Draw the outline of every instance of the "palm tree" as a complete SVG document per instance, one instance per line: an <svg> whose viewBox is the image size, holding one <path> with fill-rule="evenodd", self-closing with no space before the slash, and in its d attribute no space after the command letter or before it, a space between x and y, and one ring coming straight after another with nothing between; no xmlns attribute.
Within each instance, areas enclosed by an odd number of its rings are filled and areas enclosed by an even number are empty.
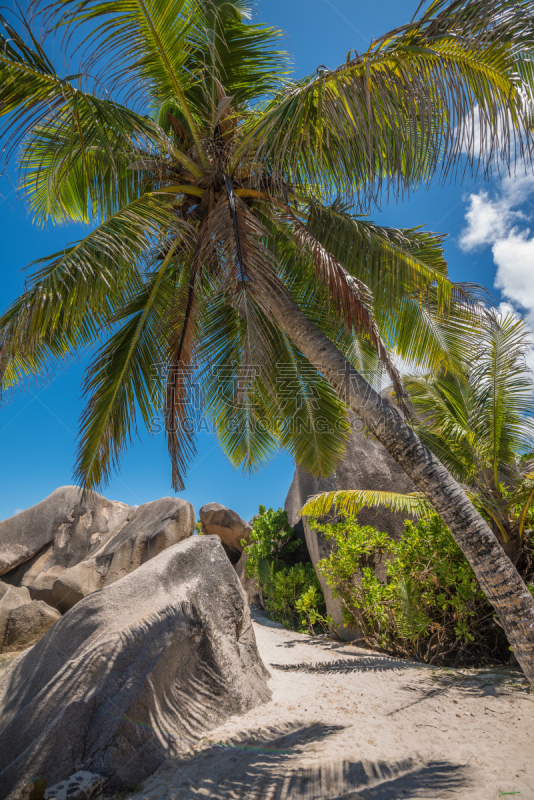
<svg viewBox="0 0 534 800"><path fill-rule="evenodd" d="M434 369L442 361L452 368L462 355L461 330L469 327L469 290L449 283L438 237L415 230L397 231L379 227L360 217L387 191L399 194L437 174L447 178L466 164L488 172L497 163L510 164L511 152L529 154L533 0L434 0L422 17L376 41L363 54L351 53L337 70L320 69L308 79L291 82L276 30L246 22L246 3L203 0L63 0L43 14L43 27L62 32L67 49L73 26L88 28L83 66L61 78L29 24L23 33L4 19L0 95L8 157L21 145L22 183L37 221L83 221L95 226L84 239L45 260L24 293L0 319L3 388L104 337L86 375L88 403L82 418L77 475L86 488L104 481L136 429L136 412L148 423L163 405L175 487L182 487L185 466L194 449L195 386L200 388L205 410L219 426L222 443L234 460L257 465L280 445L288 447L303 466L327 475L344 449L346 406L356 413L404 469L448 525L496 609L525 673L534 681L534 601L493 534L449 472L362 376L374 349L401 397L403 389L387 346ZM164 364L165 379L159 381L153 365ZM241 398L235 426L230 404Z"/></svg>
<svg viewBox="0 0 534 800"><path fill-rule="evenodd" d="M461 375L441 370L439 374L405 376L404 382L417 418L411 423L420 438L463 486L476 507L488 519L497 538L514 563L518 564L534 508L534 420L531 415L533 395L532 376L525 357L531 346L532 336L524 321L511 314L500 315L494 308L481 320L477 344ZM382 505L417 517L432 513L433 509L422 493L404 494L358 490L347 490L320 494L310 498L303 510L307 515L324 516L334 504L339 513L353 515L362 508Z"/></svg>

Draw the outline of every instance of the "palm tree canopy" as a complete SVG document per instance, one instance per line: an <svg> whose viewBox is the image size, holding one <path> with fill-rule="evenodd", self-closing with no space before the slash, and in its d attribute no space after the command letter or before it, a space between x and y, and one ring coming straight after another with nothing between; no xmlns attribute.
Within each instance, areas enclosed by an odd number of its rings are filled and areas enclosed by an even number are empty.
<svg viewBox="0 0 534 800"><path fill-rule="evenodd" d="M533 0L434 0L420 18L374 42L366 52L349 56L337 70L322 68L305 80L290 80L289 61L280 44L281 31L251 21L247 2L211 0L60 0L41 12L42 22L68 55L72 27L88 33L72 57L82 61L77 71L61 76L29 22L4 18L0 54L0 111L7 156L19 153L21 182L37 223L89 222L93 229L84 239L40 261L23 294L0 318L0 373L3 390L79 349L102 341L87 370L77 473L82 484L93 488L104 482L137 429L137 415L148 427L163 408L175 488L182 487L187 463L193 454L196 423L204 413L216 424L223 447L233 462L258 467L281 445L311 472L329 474L343 453L348 428L346 406L265 309L258 279L284 289L359 370L370 376L383 364L400 395L404 392L390 350L426 368L459 371L467 353L466 334L473 331L473 288L448 281L442 236L417 229L396 230L375 225L362 215L386 191L403 192L436 175L448 178L464 162L485 172L530 152Z"/></svg>
<svg viewBox="0 0 534 800"><path fill-rule="evenodd" d="M502 315L493 311L488 313L480 329L478 346L472 352L470 363L466 364L464 380L444 373L433 376L410 376L406 378L406 386L421 422L416 427L418 434L462 484L499 491L502 484L516 478L521 459L534 451L534 420L532 416L532 402L533 398L532 375L525 358L531 346L532 335L524 321L509 313Z"/></svg>

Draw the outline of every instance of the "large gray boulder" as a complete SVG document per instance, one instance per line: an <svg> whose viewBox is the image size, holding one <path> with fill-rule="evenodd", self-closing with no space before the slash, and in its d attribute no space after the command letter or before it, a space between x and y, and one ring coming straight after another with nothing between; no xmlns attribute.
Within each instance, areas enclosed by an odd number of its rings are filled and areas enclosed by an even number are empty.
<svg viewBox="0 0 534 800"><path fill-rule="evenodd" d="M60 619L34 647L15 659L0 676L0 782L5 800L15 800L20 789L36 774L45 777L49 786L63 781L81 769L107 778L106 792L113 793L121 784L141 781L157 768L166 757L182 753L231 715L242 713L271 697L266 682L268 675L258 653L245 594L217 536L201 536L188 539L168 549L113 584L86 597Z"/></svg>
<svg viewBox="0 0 534 800"><path fill-rule="evenodd" d="M237 564L243 552L242 539L248 543L252 526L241 518L235 511L217 503L208 503L201 507L199 513L203 533L209 535L216 535L220 538L224 548L232 564Z"/></svg>
<svg viewBox="0 0 534 800"><path fill-rule="evenodd" d="M290 523L306 540L312 563L316 566L320 559L330 556L332 544L315 531L310 529L306 519L300 516L300 510L310 497L321 492L349 489L365 489L405 493L417 491L407 475L388 453L380 442L370 434L366 435L361 420L351 413L350 417L352 430L347 443L346 453L333 475L326 477L316 477L297 466L284 506ZM378 530L386 532L397 541L403 533L406 516L383 508L375 509L362 509L358 514L358 522L362 525L370 525ZM332 616L340 637L349 640L358 640L362 637L358 629L347 629L343 624L340 601L334 598L324 578L318 574L322 586L328 613Z"/></svg>
<svg viewBox="0 0 534 800"><path fill-rule="evenodd" d="M52 626L61 616L59 612L42 601L31 600L29 590L24 587L20 588L10 586L0 581L0 653L5 653L23 650L35 644Z"/></svg>
<svg viewBox="0 0 534 800"><path fill-rule="evenodd" d="M4 575L19 565L25 563L55 542L57 552L62 552L73 563L77 563L85 558L97 544L124 525L134 509L123 503L109 501L97 493L89 492L84 496L78 486L64 486L57 489L41 502L15 516L0 522L0 575Z"/></svg>
<svg viewBox="0 0 534 800"><path fill-rule="evenodd" d="M0 523L0 572L7 583L28 588L33 599L42 600L64 613L83 597L121 578L163 550L192 535L194 531L194 511L192 505L180 498L164 498L136 507L110 501L95 492L82 493L78 487L70 486L57 489L41 503L11 518Z"/></svg>

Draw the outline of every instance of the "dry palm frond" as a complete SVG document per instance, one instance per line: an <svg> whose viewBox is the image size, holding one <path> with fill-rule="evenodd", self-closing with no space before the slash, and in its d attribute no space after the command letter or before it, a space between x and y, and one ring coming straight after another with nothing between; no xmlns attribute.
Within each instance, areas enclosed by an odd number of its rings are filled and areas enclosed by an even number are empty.
<svg viewBox="0 0 534 800"><path fill-rule="evenodd" d="M329 294L338 312L342 317L348 331L354 329L357 333L367 335L374 346L391 379L396 395L402 400L407 397L400 375L383 341L372 310L372 295L368 287L356 278L350 275L341 262L326 250L323 246L297 217L292 216L291 221L295 230L295 236L297 243L310 249L313 254L317 278L328 287Z"/></svg>

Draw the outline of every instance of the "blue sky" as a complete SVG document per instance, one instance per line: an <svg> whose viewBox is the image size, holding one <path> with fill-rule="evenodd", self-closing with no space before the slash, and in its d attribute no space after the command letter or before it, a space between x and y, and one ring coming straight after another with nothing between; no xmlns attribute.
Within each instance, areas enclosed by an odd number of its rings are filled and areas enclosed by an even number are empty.
<svg viewBox="0 0 534 800"><path fill-rule="evenodd" d="M423 224L429 229L448 233L446 251L452 280L480 282L494 291L498 299L534 318L534 247L529 230L534 184L532 179L512 179L483 183L468 179L461 184L424 188L402 202L386 204L373 218L386 224L405 227ZM0 408L0 520L45 498L55 487L72 482L78 418L83 407L80 388L84 363L70 364L48 381L28 391L13 393ZM411 19L418 2L394 0L259 0L257 14L260 19L283 29L298 75L311 74L321 63L333 68L344 61L349 50L365 50L370 40ZM255 513L259 504L282 506L294 470L290 457L281 453L268 467L252 477L244 476L226 461L214 437L206 434L199 439L197 459L192 464L183 494L197 509L204 503L215 501L230 506L247 519ZM83 234L77 226L37 228L28 216L24 204L5 177L0 179L0 211L2 247L0 308L5 309L23 288L26 265L42 256L53 253ZM135 505L172 493L169 466L163 434L151 438L141 431L141 436L124 457L121 470L103 492L107 497Z"/></svg>

